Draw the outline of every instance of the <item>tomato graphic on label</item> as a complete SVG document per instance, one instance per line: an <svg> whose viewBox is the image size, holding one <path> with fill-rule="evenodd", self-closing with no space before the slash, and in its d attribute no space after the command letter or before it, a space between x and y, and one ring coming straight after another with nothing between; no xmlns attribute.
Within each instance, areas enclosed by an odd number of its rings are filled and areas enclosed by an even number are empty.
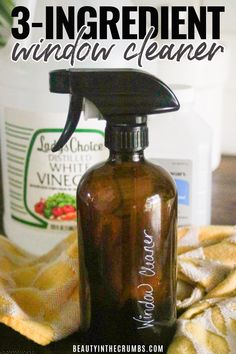
<svg viewBox="0 0 236 354"><path fill-rule="evenodd" d="M37 202L34 206L34 211L49 220L66 221L72 221L76 220L76 202L75 197L69 194L61 193L57 193L51 196L50 196L46 199L41 198L39 202Z"/></svg>

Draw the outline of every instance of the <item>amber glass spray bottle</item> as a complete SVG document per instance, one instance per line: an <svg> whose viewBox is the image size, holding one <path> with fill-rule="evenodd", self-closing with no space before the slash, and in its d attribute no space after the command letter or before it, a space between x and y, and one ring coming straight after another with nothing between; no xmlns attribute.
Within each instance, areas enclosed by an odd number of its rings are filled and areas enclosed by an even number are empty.
<svg viewBox="0 0 236 354"><path fill-rule="evenodd" d="M53 93L71 93L71 101L66 126L53 151L57 151L65 145L76 128L86 98L99 110L99 114L107 121L105 136L105 145L111 151L108 160L90 169L83 177L78 187L77 198L80 262L82 270L84 261L87 272L91 296L91 319L89 324L86 323L86 307L83 292L81 294L82 328L86 329L91 343L120 344L166 344L173 333L176 317L176 232L177 198L175 185L169 174L163 169L147 161L144 156L144 150L148 145L147 115L178 110L179 103L171 90L161 81L145 72L133 70L58 70L50 73L50 88ZM84 286L84 272L80 271L80 288Z"/></svg>

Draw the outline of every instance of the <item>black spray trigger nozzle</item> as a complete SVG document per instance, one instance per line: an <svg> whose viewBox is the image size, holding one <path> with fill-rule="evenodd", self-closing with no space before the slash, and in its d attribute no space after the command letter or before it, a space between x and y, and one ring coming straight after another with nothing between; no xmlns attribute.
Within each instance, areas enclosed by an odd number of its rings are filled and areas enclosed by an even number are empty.
<svg viewBox="0 0 236 354"><path fill-rule="evenodd" d="M105 144L108 148L117 141L125 144L126 138L128 139L128 135L124 136L117 131L126 127L131 130L129 135L132 147L133 142L142 142L142 146L147 145L146 117L151 114L156 114L175 111L179 109L179 103L177 98L168 86L156 77L140 70L124 69L71 69L67 70L57 70L50 72L50 91L55 93L70 94L71 96L70 106L65 127L58 141L51 151L57 151L63 147L68 141L75 130L79 121L81 113L84 109L85 118L92 118L105 119L107 123L105 134ZM145 137L140 137L139 133L134 134L133 132L141 129Z"/></svg>
<svg viewBox="0 0 236 354"><path fill-rule="evenodd" d="M71 95L70 101L69 110L65 126L59 139L52 149L52 152L56 152L60 150L69 140L72 135L76 129L77 125L78 125L82 109L83 109L83 97L82 97L75 95Z"/></svg>

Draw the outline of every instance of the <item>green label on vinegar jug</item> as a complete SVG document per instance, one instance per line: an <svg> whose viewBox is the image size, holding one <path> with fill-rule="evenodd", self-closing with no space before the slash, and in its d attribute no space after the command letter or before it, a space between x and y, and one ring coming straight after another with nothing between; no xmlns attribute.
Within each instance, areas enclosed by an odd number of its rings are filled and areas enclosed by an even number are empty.
<svg viewBox="0 0 236 354"><path fill-rule="evenodd" d="M76 201L75 197L78 184L82 176L88 168L102 160L104 155L104 134L102 130L97 129L85 128L77 129L75 134L59 153L52 153L51 148L59 138L62 128L56 128L52 126L58 123L58 115L43 116L25 112L7 109L5 117L6 155L7 153L7 177L9 190L8 197L11 216L14 220L34 227L59 231L68 231L74 229L76 222ZM41 127L43 122L49 122L50 127L44 128ZM38 128L34 127L37 123Z"/></svg>

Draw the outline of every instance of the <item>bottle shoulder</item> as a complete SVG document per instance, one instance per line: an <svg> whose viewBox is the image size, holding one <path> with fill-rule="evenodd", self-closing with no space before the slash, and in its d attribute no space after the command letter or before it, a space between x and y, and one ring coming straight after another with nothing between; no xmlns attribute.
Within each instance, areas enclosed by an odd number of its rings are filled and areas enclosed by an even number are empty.
<svg viewBox="0 0 236 354"><path fill-rule="evenodd" d="M78 187L78 194L84 195L100 195L104 192L105 194L110 193L110 195L118 191L122 191L122 194L126 193L128 197L135 189L137 194L150 196L154 194L164 195L168 199L173 199L176 195L176 188L174 180L168 172L162 167L152 163L145 159L143 162L130 162L114 163L107 161L96 165L86 172L86 173L82 178Z"/></svg>
<svg viewBox="0 0 236 354"><path fill-rule="evenodd" d="M148 169L154 177L155 179L155 177L162 180L165 180L166 182L167 183L174 186L175 189L175 183L173 178L169 172L166 169L159 165L148 160L146 160L146 165Z"/></svg>

